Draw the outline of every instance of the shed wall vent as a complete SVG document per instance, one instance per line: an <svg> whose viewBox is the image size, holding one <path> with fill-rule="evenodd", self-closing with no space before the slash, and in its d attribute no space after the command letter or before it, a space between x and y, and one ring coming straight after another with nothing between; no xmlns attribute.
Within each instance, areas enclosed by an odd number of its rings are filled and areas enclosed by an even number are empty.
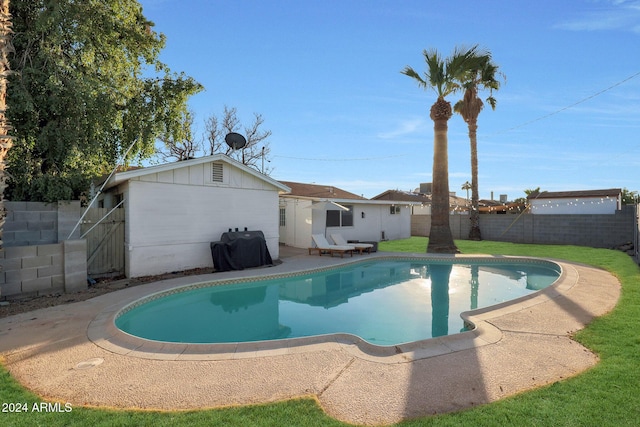
<svg viewBox="0 0 640 427"><path fill-rule="evenodd" d="M211 178L212 182L217 182L222 183L223 181L223 163L215 162L211 164Z"/></svg>

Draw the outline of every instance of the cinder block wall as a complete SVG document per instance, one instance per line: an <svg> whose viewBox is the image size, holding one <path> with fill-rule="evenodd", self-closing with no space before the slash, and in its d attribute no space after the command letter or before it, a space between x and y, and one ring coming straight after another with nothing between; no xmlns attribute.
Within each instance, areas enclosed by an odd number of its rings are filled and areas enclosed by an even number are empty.
<svg viewBox="0 0 640 427"><path fill-rule="evenodd" d="M3 231L3 239L4 247L10 247L53 244L68 239L73 228L78 221L82 213L79 201L72 201L49 204L37 202L4 202L7 213ZM70 238L79 239L79 227Z"/></svg>
<svg viewBox="0 0 640 427"><path fill-rule="evenodd" d="M503 241L518 243L553 244L565 244L605 248L613 247L626 242L632 242L634 238L634 228L637 227L635 207L629 205L612 215L541 215L529 214L517 215L513 214L499 215L495 214L485 215L480 215L480 226L483 240ZM450 215L450 226L454 239L468 239L470 225L469 215ZM418 215L412 217L412 235L419 236L428 236L431 217Z"/></svg>
<svg viewBox="0 0 640 427"><path fill-rule="evenodd" d="M9 299L63 292L73 292L87 288L86 240L68 240L83 211L78 201L49 204L34 202L5 202L7 216L3 232L4 250L0 252L0 299ZM70 238L79 239L80 231L78 227Z"/></svg>
<svg viewBox="0 0 640 427"><path fill-rule="evenodd" d="M61 243L42 245L7 247L0 253L0 259L3 263L3 267L0 273L0 299L9 299L50 294L60 292L73 292L87 289L86 240L69 240Z"/></svg>
<svg viewBox="0 0 640 427"><path fill-rule="evenodd" d="M624 243L633 241L635 223L635 206L623 206L623 209L612 215L546 215L524 214L520 216L514 215L480 215L480 223L483 239L521 243L550 244L564 244L604 248L610 248Z"/></svg>
<svg viewBox="0 0 640 427"><path fill-rule="evenodd" d="M410 220L411 222L411 236L421 236L428 237L430 229L431 223L431 215L412 215Z"/></svg>

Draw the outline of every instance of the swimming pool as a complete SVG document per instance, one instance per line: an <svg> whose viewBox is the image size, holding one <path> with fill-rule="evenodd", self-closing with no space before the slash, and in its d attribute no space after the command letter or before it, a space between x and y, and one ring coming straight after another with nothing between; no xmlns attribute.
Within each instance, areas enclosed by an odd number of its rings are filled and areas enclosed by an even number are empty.
<svg viewBox="0 0 640 427"><path fill-rule="evenodd" d="M146 297L123 308L115 317L115 325L126 333L149 340L176 343L227 343L265 341L339 334L354 335L375 346L390 346L458 333L466 329L460 314L466 311L490 306L525 296L551 285L560 276L560 267L553 262L504 259L479 261L388 258L359 262L317 271L220 285L207 283L177 288Z"/></svg>

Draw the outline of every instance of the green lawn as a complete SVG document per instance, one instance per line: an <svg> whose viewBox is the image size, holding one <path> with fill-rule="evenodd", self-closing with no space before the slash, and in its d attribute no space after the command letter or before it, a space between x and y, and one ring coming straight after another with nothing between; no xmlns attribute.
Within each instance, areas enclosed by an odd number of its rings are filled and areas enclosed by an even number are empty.
<svg viewBox="0 0 640 427"><path fill-rule="evenodd" d="M491 242L456 241L458 248L464 253L478 253L560 258L601 267L615 274L622 283L622 295L619 303L612 313L597 319L587 328L575 335L577 340L597 353L602 360L597 366L579 376L487 405L458 413L412 420L398 424L403 426L640 426L640 331L640 268L625 253L609 250L570 246L529 245ZM39 413L33 411L33 404L41 401L16 383L4 368L0 366L0 403L4 407L11 403L27 403L28 413L0 413L0 426L7 426L165 426L346 426L326 416L313 399L300 399L273 404L187 412L147 412L103 410L75 407L69 413ZM415 237L405 240L380 243L380 251L425 252L428 239Z"/></svg>

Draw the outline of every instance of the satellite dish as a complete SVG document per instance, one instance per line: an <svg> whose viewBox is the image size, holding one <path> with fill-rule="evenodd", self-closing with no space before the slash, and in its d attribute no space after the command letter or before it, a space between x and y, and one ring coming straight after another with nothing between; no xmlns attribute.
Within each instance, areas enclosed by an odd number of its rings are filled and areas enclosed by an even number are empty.
<svg viewBox="0 0 640 427"><path fill-rule="evenodd" d="M240 134L233 132L229 133L225 136L225 141L229 147L230 147L235 150L243 148L246 144L246 140L245 137Z"/></svg>

